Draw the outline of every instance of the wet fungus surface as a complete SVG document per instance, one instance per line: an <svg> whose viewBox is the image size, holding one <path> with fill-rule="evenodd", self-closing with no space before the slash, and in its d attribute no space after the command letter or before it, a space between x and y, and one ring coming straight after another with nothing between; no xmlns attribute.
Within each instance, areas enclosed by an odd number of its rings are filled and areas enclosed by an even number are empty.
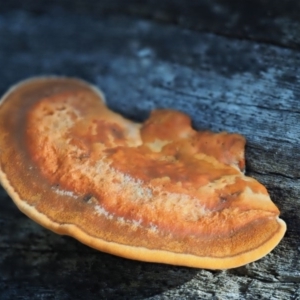
<svg viewBox="0 0 300 300"><path fill-rule="evenodd" d="M40 224L58 233L72 236L83 243L99 250L131 259L213 269L223 269L237 267L256 260L270 252L281 241L286 229L285 223L279 218L279 210L272 202L265 187L243 173L245 167L244 152L245 139L241 135L225 133L199 132L192 129L190 118L185 114L171 110L155 110L143 124L135 123L124 118L108 109L101 91L78 79L49 77L32 79L16 85L5 94L0 103L0 182L22 212Z"/></svg>

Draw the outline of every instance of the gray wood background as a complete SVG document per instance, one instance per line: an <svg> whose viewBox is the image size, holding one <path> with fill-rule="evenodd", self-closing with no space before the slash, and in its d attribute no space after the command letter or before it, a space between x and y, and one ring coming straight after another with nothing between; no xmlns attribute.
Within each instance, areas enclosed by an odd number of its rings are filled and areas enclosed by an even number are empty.
<svg viewBox="0 0 300 300"><path fill-rule="evenodd" d="M235 269L224 271L212 271L130 261L93 250L68 237L58 236L36 224L18 211L4 190L0 188L0 299L197 299L300 299L300 218L299 214L300 168L300 79L298 71L300 60L300 1L179 1L124 1L120 0L102 1L64 0L58 1L11 0L0 3L0 94L4 93L9 86L31 76L51 74L76 76L94 83L104 91L111 108L135 120L144 120L152 108L165 107L186 111L192 118L195 128L237 132L247 136L247 174L256 178L266 185L273 200L281 210L288 227L286 235L278 247L270 254L257 262Z"/></svg>

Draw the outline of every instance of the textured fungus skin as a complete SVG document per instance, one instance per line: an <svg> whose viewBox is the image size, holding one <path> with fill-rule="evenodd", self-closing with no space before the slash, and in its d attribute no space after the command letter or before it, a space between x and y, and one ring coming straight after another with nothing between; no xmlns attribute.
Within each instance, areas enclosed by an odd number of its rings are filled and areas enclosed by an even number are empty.
<svg viewBox="0 0 300 300"><path fill-rule="evenodd" d="M182 113L171 110L154 110L144 124L134 123L111 111L106 107L103 95L95 87L76 79L52 77L31 79L11 88L2 98L0 108L0 178L2 184L21 211L40 224L60 234L71 235L87 245L108 253L139 260L213 269L226 269L240 266L259 259L271 251L283 237L286 227L285 222L278 218L279 210L270 199L266 189L257 181L242 174L245 166L244 153L245 138L237 134L204 132L198 132L192 129L189 117Z"/></svg>

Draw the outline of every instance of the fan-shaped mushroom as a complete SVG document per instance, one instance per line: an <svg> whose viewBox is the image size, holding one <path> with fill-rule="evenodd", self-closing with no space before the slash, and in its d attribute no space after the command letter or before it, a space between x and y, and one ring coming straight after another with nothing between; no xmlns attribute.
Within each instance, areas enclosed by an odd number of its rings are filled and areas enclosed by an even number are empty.
<svg viewBox="0 0 300 300"><path fill-rule="evenodd" d="M223 269L237 267L261 258L273 249L284 236L286 224L278 218L279 210L270 199L266 189L255 180L244 175L244 138L238 134L199 132L192 129L190 119L187 115L173 110L155 110L144 124L134 123L107 109L102 93L95 87L76 79L50 77L32 79L21 83L10 89L2 99L0 109L0 178L2 184L21 211L40 224L60 234L67 234L96 249L131 259L214 269Z"/></svg>

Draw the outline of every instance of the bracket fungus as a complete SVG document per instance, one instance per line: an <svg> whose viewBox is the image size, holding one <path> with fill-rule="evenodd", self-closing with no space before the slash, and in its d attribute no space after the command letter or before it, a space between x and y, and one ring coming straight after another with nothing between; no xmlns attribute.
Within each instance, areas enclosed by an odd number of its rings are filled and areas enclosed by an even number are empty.
<svg viewBox="0 0 300 300"><path fill-rule="evenodd" d="M265 187L255 180L244 175L244 151L245 139L239 134L200 132L192 129L190 118L183 113L171 110L155 110L143 124L135 123L108 109L102 94L97 88L79 79L47 77L27 80L13 87L3 96L0 106L0 178L3 186L22 212L40 224L57 233L72 236L83 243L99 250L130 259L212 269L224 269L237 267L259 259L271 251L281 240L287 227L279 217L279 210L271 200Z"/></svg>

